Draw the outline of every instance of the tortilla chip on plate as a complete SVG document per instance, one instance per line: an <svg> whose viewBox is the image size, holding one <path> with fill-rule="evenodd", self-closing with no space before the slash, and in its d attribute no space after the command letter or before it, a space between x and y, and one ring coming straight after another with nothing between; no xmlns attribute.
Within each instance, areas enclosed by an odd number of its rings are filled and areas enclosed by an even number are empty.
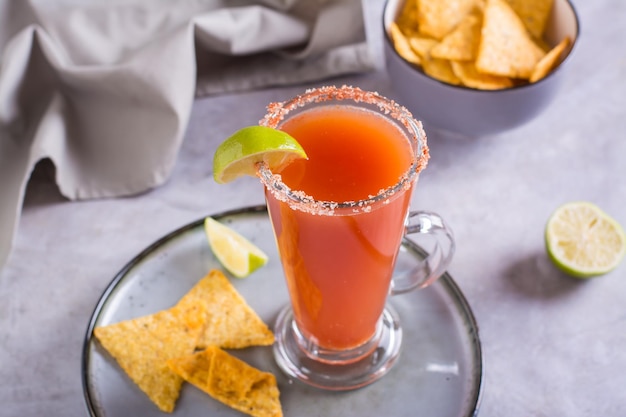
<svg viewBox="0 0 626 417"><path fill-rule="evenodd" d="M183 317L186 313L175 307L154 314L95 328L94 334L101 344L117 362L135 384L164 412L172 412L179 395L183 379L170 370L166 363L168 359L190 354L194 351L198 338L203 327L200 322L189 322Z"/></svg>
<svg viewBox="0 0 626 417"><path fill-rule="evenodd" d="M487 0L484 11L482 36L476 61L476 67L480 72L514 78L528 79L537 64L545 55L545 51L535 43L519 17L505 0Z"/></svg>
<svg viewBox="0 0 626 417"><path fill-rule="evenodd" d="M280 394L274 375L268 372L261 371L234 357L216 346L209 346L206 350L169 360L168 364L173 371L190 383L219 401L230 407L255 417L282 417L282 410L279 398Z"/></svg>
<svg viewBox="0 0 626 417"><path fill-rule="evenodd" d="M236 290L225 275L219 270L213 269L188 292L180 300L176 306L181 309L188 312L188 316L192 317L196 314L193 310L200 306L205 315L201 318L205 325L196 347L203 348L213 344L225 348L244 348L249 346L270 345L274 343L274 334Z"/></svg>

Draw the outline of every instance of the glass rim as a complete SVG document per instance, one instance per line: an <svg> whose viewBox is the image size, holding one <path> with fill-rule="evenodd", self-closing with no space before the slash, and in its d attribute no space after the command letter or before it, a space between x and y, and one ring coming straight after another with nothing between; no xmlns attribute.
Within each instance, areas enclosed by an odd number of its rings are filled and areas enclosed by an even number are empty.
<svg viewBox="0 0 626 417"><path fill-rule="evenodd" d="M376 203L389 200L402 191L410 188L422 170L426 167L429 157L426 135L423 129L422 123L414 118L410 111L396 102L377 93L350 86L326 86L309 89L287 101L270 103L267 108L267 114L258 123L262 126L277 128L290 112L310 104L317 104L327 102L349 101L358 105L359 103L377 107L379 114L393 118L401 127L411 143L413 152L412 163L404 174L400 176L397 182L389 187L380 190L377 194L361 200L337 202L321 200L317 200L301 191L293 190L283 183L280 174L273 173L265 163L259 163L257 167L257 174L263 184L278 200L286 203L298 210L315 214L333 214L338 210L349 210L353 212L370 211Z"/></svg>

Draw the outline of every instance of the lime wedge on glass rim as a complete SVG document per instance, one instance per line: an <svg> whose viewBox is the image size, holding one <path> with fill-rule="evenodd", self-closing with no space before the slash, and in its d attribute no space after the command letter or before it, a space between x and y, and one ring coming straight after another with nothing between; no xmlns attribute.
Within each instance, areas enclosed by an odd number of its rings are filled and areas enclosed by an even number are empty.
<svg viewBox="0 0 626 417"><path fill-rule="evenodd" d="M558 268L570 275L580 278L588 278L605 274L616 268L626 253L626 236L620 224L594 204L582 201L578 201L565 204L556 209L549 219L545 229L545 238L547 251L550 258Z"/></svg>
<svg viewBox="0 0 626 417"><path fill-rule="evenodd" d="M239 278L244 278L267 263L268 257L263 251L236 231L208 216L204 221L204 229L211 249L218 260L230 273Z"/></svg>
<svg viewBox="0 0 626 417"><path fill-rule="evenodd" d="M256 165L260 162L264 162L273 170L279 170L295 159L307 157L303 148L293 137L282 131L262 126L251 126L240 129L220 144L215 152L213 162L213 175L216 182L222 184L230 182L239 177L246 175L255 176L256 172Z"/></svg>

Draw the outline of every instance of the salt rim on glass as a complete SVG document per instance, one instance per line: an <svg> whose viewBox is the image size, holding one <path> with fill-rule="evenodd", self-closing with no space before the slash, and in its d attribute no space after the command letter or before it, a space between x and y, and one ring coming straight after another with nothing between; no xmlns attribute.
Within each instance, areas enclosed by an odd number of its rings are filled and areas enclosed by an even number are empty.
<svg viewBox="0 0 626 417"><path fill-rule="evenodd" d="M372 210L372 205L381 201L385 204L389 202L398 191L409 188L426 166L430 156L426 136L421 122L414 119L410 111L392 100L386 98L375 92L365 91L357 87L345 86L327 86L310 89L288 101L270 103L267 108L268 112L260 121L260 125L276 129L288 114L292 111L310 104L326 103L332 101L337 102L347 100L356 103L363 103L377 107L381 114L388 115L404 128L403 134L412 142L416 144L412 163L405 173L400 177L397 183L385 189L380 190L378 194L359 201L336 202L328 201L318 201L301 191L291 189L283 183L280 174L272 173L268 166L261 162L257 167L257 174L264 185L274 196L277 200L287 203L292 209L319 215L334 215L347 209L350 213L367 212Z"/></svg>

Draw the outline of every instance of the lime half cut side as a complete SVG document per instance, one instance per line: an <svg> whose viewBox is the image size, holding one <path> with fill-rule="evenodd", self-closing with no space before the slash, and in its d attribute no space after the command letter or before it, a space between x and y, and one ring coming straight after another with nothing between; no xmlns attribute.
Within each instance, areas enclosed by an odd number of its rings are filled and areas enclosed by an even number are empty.
<svg viewBox="0 0 626 417"><path fill-rule="evenodd" d="M565 204L555 210L547 222L545 233L546 244L548 255L557 267L570 275L580 278L588 278L605 274L616 268L626 253L626 236L619 223L592 203L579 201Z"/></svg>
<svg viewBox="0 0 626 417"><path fill-rule="evenodd" d="M230 182L239 177L246 175L256 176L256 165L261 162L265 162L271 170L279 170L295 159L307 157L303 148L295 139L285 132L264 126L251 126L240 129L220 144L216 150L213 161L213 174L216 182L222 184Z"/></svg>
<svg viewBox="0 0 626 417"><path fill-rule="evenodd" d="M244 278L267 263L268 257L263 251L243 236L234 230L210 217L204 219L204 227L209 244L211 249L218 260L230 273L239 278Z"/></svg>

